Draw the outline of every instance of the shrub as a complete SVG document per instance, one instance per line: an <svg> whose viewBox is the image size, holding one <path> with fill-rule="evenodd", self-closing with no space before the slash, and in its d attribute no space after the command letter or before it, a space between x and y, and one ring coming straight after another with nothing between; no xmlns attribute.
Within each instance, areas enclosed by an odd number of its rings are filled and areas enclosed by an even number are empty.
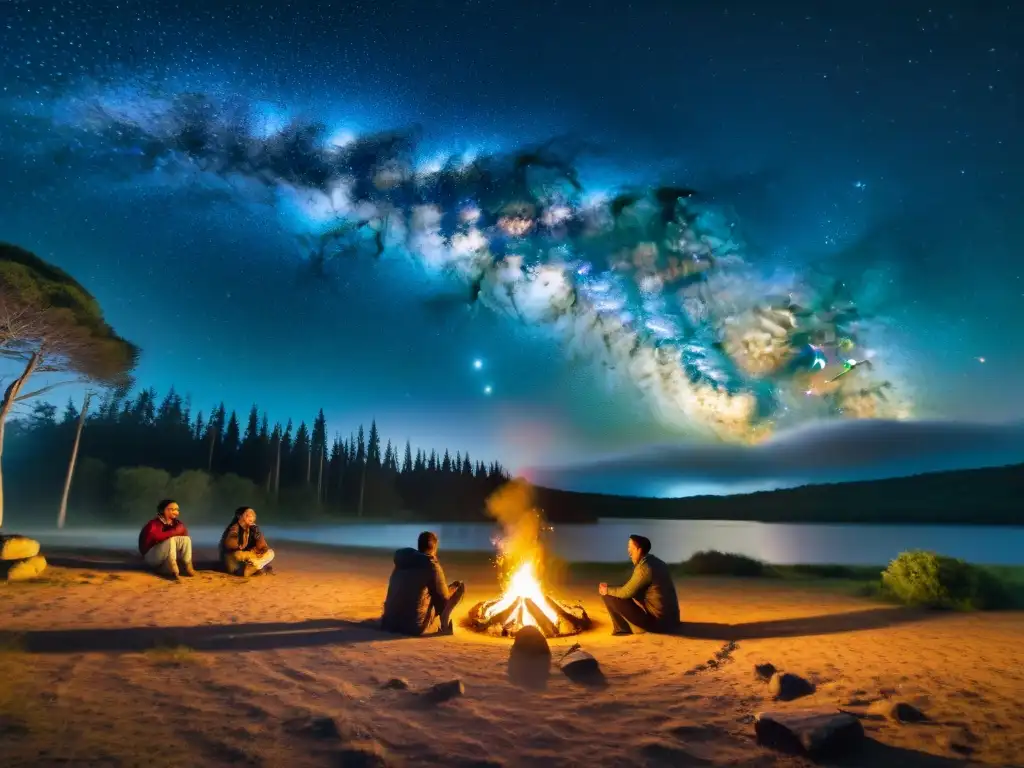
<svg viewBox="0 0 1024 768"><path fill-rule="evenodd" d="M905 604L938 608L975 609L993 609L1007 606L1007 594L997 578L983 569L958 559L943 556L927 551L908 551L900 554L882 574L882 584L884 592Z"/></svg>
<svg viewBox="0 0 1024 768"><path fill-rule="evenodd" d="M759 577L768 574L768 569L764 563L755 559L742 555L709 550L697 552L681 565L683 572L689 575L709 575L747 577Z"/></svg>

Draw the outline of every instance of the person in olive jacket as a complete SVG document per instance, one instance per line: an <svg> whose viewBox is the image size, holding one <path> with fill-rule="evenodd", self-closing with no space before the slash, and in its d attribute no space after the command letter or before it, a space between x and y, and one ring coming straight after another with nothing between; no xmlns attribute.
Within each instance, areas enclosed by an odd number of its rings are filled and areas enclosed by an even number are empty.
<svg viewBox="0 0 1024 768"><path fill-rule="evenodd" d="M437 616L440 620L439 631L447 635L453 632L451 616L453 610L463 598L466 586L461 582L446 584L444 572L437 557L438 537L434 532L426 531L419 535L416 549L404 548L396 551L394 558L395 566L390 578L380 626L386 631L408 635L423 635Z"/></svg>
<svg viewBox="0 0 1024 768"><path fill-rule="evenodd" d="M612 622L614 635L632 634L631 624L647 632L660 633L672 633L678 628L680 621L680 610L677 595L670 571L666 563L650 554L651 542L644 536L630 535L626 549L634 568L631 578L622 587L609 587L607 583L599 584L599 593L602 597Z"/></svg>

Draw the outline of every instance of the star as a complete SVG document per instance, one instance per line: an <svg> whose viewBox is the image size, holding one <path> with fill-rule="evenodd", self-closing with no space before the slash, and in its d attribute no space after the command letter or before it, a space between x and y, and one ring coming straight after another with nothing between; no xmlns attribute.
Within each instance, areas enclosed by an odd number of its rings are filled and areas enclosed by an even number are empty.
<svg viewBox="0 0 1024 768"><path fill-rule="evenodd" d="M473 368L476 370L481 370L483 365L483 361L480 359L475 359L473 362Z"/></svg>
<svg viewBox="0 0 1024 768"><path fill-rule="evenodd" d="M484 395L488 395L492 394L492 386L487 384L484 388Z"/></svg>

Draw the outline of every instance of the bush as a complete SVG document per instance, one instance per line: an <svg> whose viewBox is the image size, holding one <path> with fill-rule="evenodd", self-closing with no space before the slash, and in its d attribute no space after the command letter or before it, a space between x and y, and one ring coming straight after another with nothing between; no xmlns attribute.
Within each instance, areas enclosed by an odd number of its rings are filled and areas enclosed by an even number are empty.
<svg viewBox="0 0 1024 768"><path fill-rule="evenodd" d="M998 579L989 572L960 560L925 551L911 551L901 553L882 574L883 591L904 604L937 608L974 609L993 609L1007 606L1008 597Z"/></svg>
<svg viewBox="0 0 1024 768"><path fill-rule="evenodd" d="M689 559L681 564L682 571L689 575L696 575L707 576L711 575L745 577L758 577L766 575L769 571L763 562L746 556L709 550L697 552Z"/></svg>

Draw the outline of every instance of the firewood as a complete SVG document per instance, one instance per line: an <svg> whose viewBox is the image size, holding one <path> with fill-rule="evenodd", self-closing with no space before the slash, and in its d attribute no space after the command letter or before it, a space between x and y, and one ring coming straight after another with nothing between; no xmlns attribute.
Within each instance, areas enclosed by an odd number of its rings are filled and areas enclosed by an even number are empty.
<svg viewBox="0 0 1024 768"><path fill-rule="evenodd" d="M585 612L582 608L580 609L582 613L582 617L578 617L574 615L561 606L556 600L549 600L549 603L552 604L559 617L572 626L575 631L581 631L589 627L590 621Z"/></svg>
<svg viewBox="0 0 1024 768"><path fill-rule="evenodd" d="M524 603L538 627L546 637L556 637L558 634L558 627L549 619L535 602L528 598L524 598Z"/></svg>
<svg viewBox="0 0 1024 768"><path fill-rule="evenodd" d="M514 614L519 605L519 601L517 600L506 609L494 615L488 620L485 622L484 626L488 627L496 625L504 626L509 620L509 619L514 617Z"/></svg>

